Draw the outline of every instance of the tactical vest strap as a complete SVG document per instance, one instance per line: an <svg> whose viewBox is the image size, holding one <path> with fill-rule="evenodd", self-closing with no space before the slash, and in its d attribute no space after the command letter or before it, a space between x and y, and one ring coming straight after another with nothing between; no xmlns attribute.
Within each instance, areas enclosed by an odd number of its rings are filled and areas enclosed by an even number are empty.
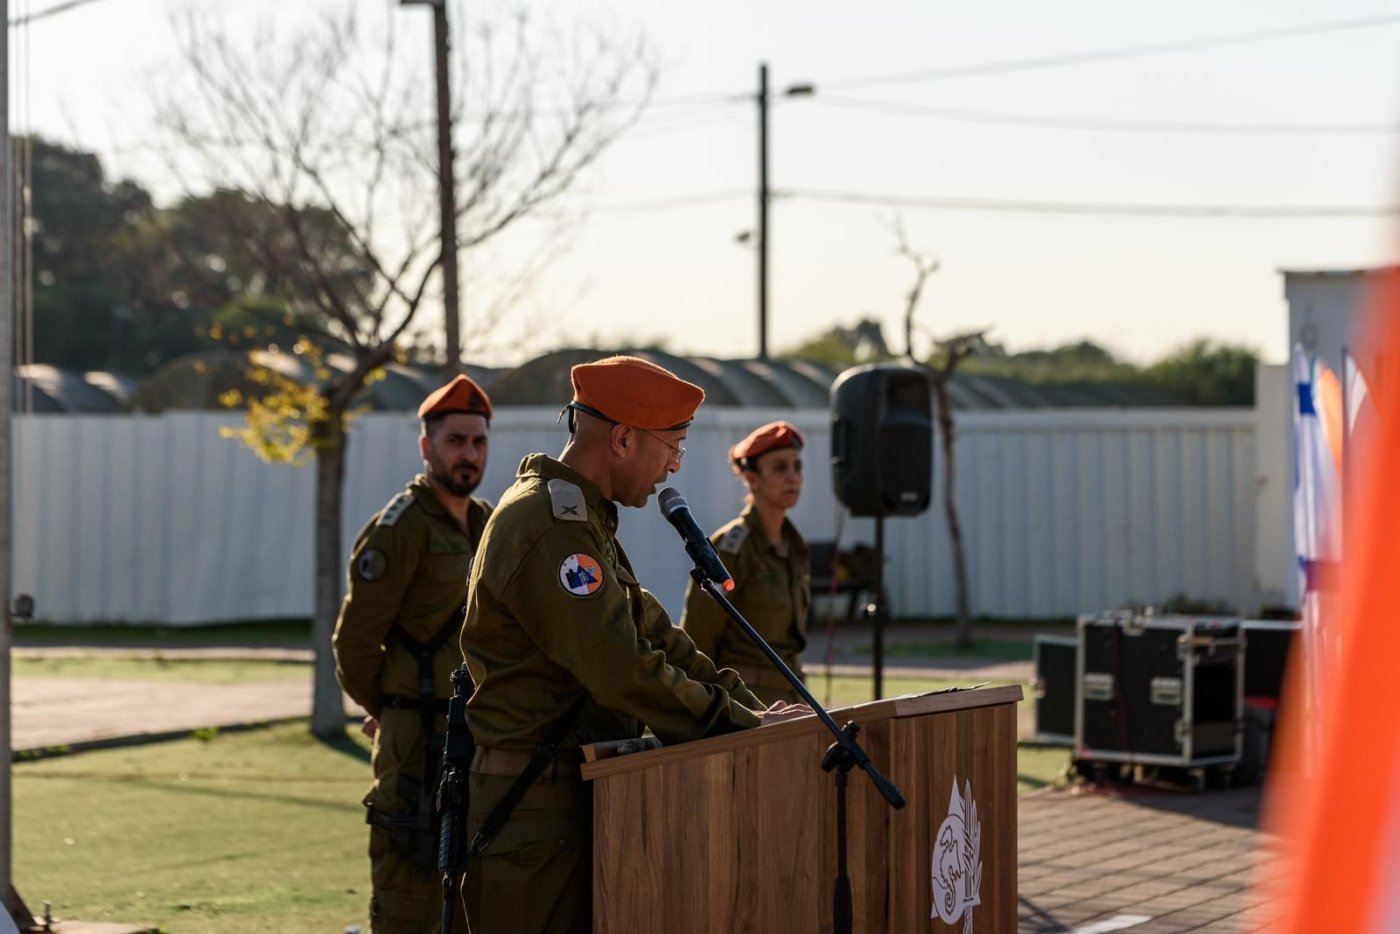
<svg viewBox="0 0 1400 934"><path fill-rule="evenodd" d="M434 681L435 658L445 645L462 627L465 609L465 601L449 617L438 631L426 642L413 638L396 622L386 636L386 644L397 643L412 655L417 663L418 695L384 694L383 701L384 708L417 711L420 717L423 748L421 775L412 789L399 789L401 796L411 802L409 813L402 815L379 815L370 807L367 822L387 829L394 846L422 868L431 870L433 853L438 837L434 804L444 740L435 727L446 722L449 700L437 696Z"/></svg>
<svg viewBox="0 0 1400 934"><path fill-rule="evenodd" d="M395 623L390 629L385 642L397 642L416 658L418 671L418 696L424 698L432 698L436 696L434 681L434 661L437 654L452 636L459 631L464 620L465 606L465 601L451 613L442 627L426 641L420 641L409 635L400 624ZM446 714L445 705L440 712Z"/></svg>

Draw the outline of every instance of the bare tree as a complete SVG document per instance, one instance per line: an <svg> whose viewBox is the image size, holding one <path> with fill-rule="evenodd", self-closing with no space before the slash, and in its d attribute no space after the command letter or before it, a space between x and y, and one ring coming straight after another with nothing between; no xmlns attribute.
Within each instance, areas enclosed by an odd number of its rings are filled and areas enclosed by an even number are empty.
<svg viewBox="0 0 1400 934"><path fill-rule="evenodd" d="M344 565L340 523L348 422L363 391L397 355L424 306L434 304L443 249L436 220L436 147L425 55L399 45L392 15L363 29L352 4L333 4L293 31L279 33L267 22L246 42L236 39L211 4L188 7L177 19L182 82L167 82L158 97L158 122L168 135L169 168L187 192L229 191L229 226L262 274L262 286L283 298L302 334L295 351L312 362L317 378L309 387L267 369L261 398L247 400L249 419L239 434L266 458L315 461L314 733L325 736L344 730L344 719L330 646ZM608 146L637 118L651 91L655 75L643 40L620 40L582 30L549 33L520 12L457 28L458 58L452 67L459 251L482 247L559 200ZM480 339L498 320L474 320L466 332Z"/></svg>
<svg viewBox="0 0 1400 934"><path fill-rule="evenodd" d="M897 253L910 261L914 271L913 282L905 297L904 328L906 357L913 363L925 369L930 375L935 399L938 433L944 453L943 476L943 501L954 567L956 643L961 649L971 645L971 621L966 554L956 500L955 422L948 392L949 383L960 363L985 345L984 331L970 332L935 340L932 354L925 360L918 359L914 349L915 316L927 282L941 265L937 258L911 247L901 222L897 219L890 226L897 240Z"/></svg>

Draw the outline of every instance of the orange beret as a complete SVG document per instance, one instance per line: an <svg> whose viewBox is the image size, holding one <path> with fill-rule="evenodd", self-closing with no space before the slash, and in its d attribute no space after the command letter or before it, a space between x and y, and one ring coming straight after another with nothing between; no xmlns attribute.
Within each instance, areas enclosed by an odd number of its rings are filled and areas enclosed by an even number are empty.
<svg viewBox="0 0 1400 934"><path fill-rule="evenodd" d="M595 362L574 366L570 372L574 393L572 407L613 422L647 430L677 430L689 426L705 396L703 389L680 378L664 368L637 357L613 356Z"/></svg>
<svg viewBox="0 0 1400 934"><path fill-rule="evenodd" d="M418 415L421 420L431 416L452 413L461 413L482 415L489 421L492 415L492 407L489 397L475 382L465 375L458 375L452 381L431 393L418 408Z"/></svg>
<svg viewBox="0 0 1400 934"><path fill-rule="evenodd" d="M796 427L785 421L776 421L757 428L730 450L730 459L736 463L749 461L775 449L790 448L802 449L806 441Z"/></svg>

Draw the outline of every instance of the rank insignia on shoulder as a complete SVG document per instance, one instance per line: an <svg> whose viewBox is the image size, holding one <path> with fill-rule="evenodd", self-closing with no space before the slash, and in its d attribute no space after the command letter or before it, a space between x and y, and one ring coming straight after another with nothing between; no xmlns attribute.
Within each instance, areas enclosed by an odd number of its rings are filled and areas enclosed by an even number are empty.
<svg viewBox="0 0 1400 934"><path fill-rule="evenodd" d="M387 559L383 552L376 549L366 549L359 557L356 563L356 570L361 579L368 582L372 582L381 578L387 569Z"/></svg>
<svg viewBox="0 0 1400 934"><path fill-rule="evenodd" d="M604 575L601 565L595 558L583 553L576 553L565 558L560 564L558 574L561 585L571 595L582 597L592 595L602 586Z"/></svg>
<svg viewBox="0 0 1400 934"><path fill-rule="evenodd" d="M737 552L742 546L749 534L749 529L747 525L742 523L730 529L719 541L716 550L733 553Z"/></svg>
<svg viewBox="0 0 1400 934"><path fill-rule="evenodd" d="M404 491L394 498L381 513L377 524L381 526L393 526L415 500L410 492Z"/></svg>
<svg viewBox="0 0 1400 934"><path fill-rule="evenodd" d="M551 498L553 514L555 520L587 522L586 503L582 489L573 483L558 478L549 480L547 487Z"/></svg>

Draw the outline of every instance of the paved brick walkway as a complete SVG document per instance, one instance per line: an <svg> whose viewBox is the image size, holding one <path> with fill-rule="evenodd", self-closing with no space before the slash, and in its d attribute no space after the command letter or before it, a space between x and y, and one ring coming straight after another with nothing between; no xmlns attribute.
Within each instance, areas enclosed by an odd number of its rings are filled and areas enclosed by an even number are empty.
<svg viewBox="0 0 1400 934"><path fill-rule="evenodd" d="M1125 930L1140 934L1194 931L1242 932L1252 930L1247 913L1258 900L1250 888L1256 859L1266 850L1267 838L1257 829L1260 793L1256 788L1190 795L1145 789L1120 792L1057 790L1019 799L1019 930L1025 934L1068 931L1095 932Z"/></svg>

